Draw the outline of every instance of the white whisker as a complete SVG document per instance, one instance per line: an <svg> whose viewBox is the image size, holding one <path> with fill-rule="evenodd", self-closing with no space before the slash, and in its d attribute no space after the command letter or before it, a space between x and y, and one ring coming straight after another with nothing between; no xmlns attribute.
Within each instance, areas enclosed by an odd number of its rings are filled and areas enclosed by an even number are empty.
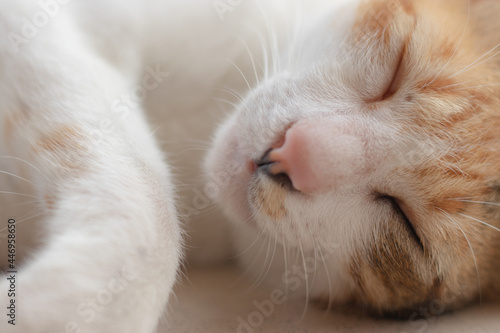
<svg viewBox="0 0 500 333"><path fill-rule="evenodd" d="M279 70L279 50L277 41L277 37L274 29L272 29L268 18L264 10L258 1L254 1L260 12L264 20L271 48L271 54L273 71L273 75L277 74Z"/></svg>
<svg viewBox="0 0 500 333"><path fill-rule="evenodd" d="M260 230L257 236L253 242L243 251L236 255L230 257L227 259L235 259L240 257L246 253L253 248L254 245L259 241L263 234L263 232L264 231Z"/></svg>
<svg viewBox="0 0 500 333"><path fill-rule="evenodd" d="M321 246L319 246L318 249L320 253L321 259L322 262L324 267L327 279L328 284L329 294L328 303L327 312L330 310L331 306L331 302L333 298L332 282L331 279L328 267L326 263L326 259L323 252L321 248Z"/></svg>
<svg viewBox="0 0 500 333"><path fill-rule="evenodd" d="M228 93L234 97L241 103L243 103L244 100L243 99L239 94L229 89L223 88L215 88L217 89L224 92Z"/></svg>
<svg viewBox="0 0 500 333"><path fill-rule="evenodd" d="M305 283L306 293L305 306L302 314L300 319L302 320L304 318L308 308L309 298L309 281L308 277L307 266L305 258L305 256L302 245L300 239L299 241L299 245L300 253L302 257L302 261L304 272Z"/></svg>
<svg viewBox="0 0 500 333"><path fill-rule="evenodd" d="M477 81L477 79L472 79L474 80L468 80L463 82L455 83L457 84L452 84L436 88L438 89L436 90L441 90L452 87L463 85L466 83L473 82L473 81Z"/></svg>
<svg viewBox="0 0 500 333"><path fill-rule="evenodd" d="M229 105L234 108L237 108L238 104L235 103L222 98L211 98L211 100L219 102L225 103ZM221 120L223 119L218 119Z"/></svg>
<svg viewBox="0 0 500 333"><path fill-rule="evenodd" d="M249 90L253 89L252 88L248 80L242 70L232 61L228 59L226 59L230 64L234 66L239 73L240 73L246 84Z"/></svg>
<svg viewBox="0 0 500 333"><path fill-rule="evenodd" d="M262 264L262 268L257 278L257 281L253 283L250 290L253 291L258 288L263 281L264 281L263 274L265 273L266 267L268 263L268 259L270 254L271 242L271 238L267 237L268 243L267 247L266 254L264 261Z"/></svg>
<svg viewBox="0 0 500 333"><path fill-rule="evenodd" d="M314 239L313 234L312 232L309 224L306 224L310 236L313 244L313 248L314 266L314 271L311 284L314 285L314 282L316 278L317 268L317 247L318 247L315 240Z"/></svg>
<svg viewBox="0 0 500 333"><path fill-rule="evenodd" d="M480 223L497 231L500 231L500 229L489 224L483 221L472 217L461 213L457 213L462 216L470 219Z"/></svg>
<svg viewBox="0 0 500 333"><path fill-rule="evenodd" d="M50 182L49 176L48 178L45 173L44 173L38 168L31 163L21 158L13 156L3 155L5 156L0 156L0 158L17 160L26 164L31 167L39 173Z"/></svg>
<svg viewBox="0 0 500 333"><path fill-rule="evenodd" d="M499 54L500 54L500 51L494 54L485 60L479 63L478 62L493 51L500 46L500 43L499 43L489 51L472 63L456 73L449 77L447 78L449 79L466 72L488 61L492 59Z"/></svg>
<svg viewBox="0 0 500 333"><path fill-rule="evenodd" d="M44 213L39 213L32 216L25 218L20 219L22 220L16 220L16 222L14 223L16 226L26 221L30 220L34 218L40 217L46 214ZM4 227L6 228L0 229L0 232L2 232L8 229L8 227Z"/></svg>
<svg viewBox="0 0 500 333"><path fill-rule="evenodd" d="M287 251L286 238L287 237L283 236L283 246L284 266L285 267L284 276L285 290L285 299L288 299L288 260Z"/></svg>
<svg viewBox="0 0 500 333"><path fill-rule="evenodd" d="M473 89L486 87L499 86L500 86L500 83L495 83L497 84L489 84L474 86L465 87L456 89L452 89L452 91L457 91Z"/></svg>
<svg viewBox="0 0 500 333"><path fill-rule="evenodd" d="M259 285L264 282L272 266L272 264L274 261L275 256L277 248L277 237L273 237L275 241L273 252L267 269L259 284L257 285Z"/></svg>
<svg viewBox="0 0 500 333"><path fill-rule="evenodd" d="M12 173L5 171L0 170L0 173L4 174L9 175L18 179L22 180L31 184L34 185L34 183L27 179Z"/></svg>
<svg viewBox="0 0 500 333"><path fill-rule="evenodd" d="M22 193L14 192L4 191L0 191L0 194L8 194L22 196L33 198L37 199L37 197L35 196Z"/></svg>
<svg viewBox="0 0 500 333"><path fill-rule="evenodd" d="M261 253L266 249L264 248L266 247L262 246L260 247L259 248L257 253L256 253L254 258L251 263L248 264L246 269L245 270L241 275L239 279L242 279L249 276L252 277L253 274L251 274L260 258ZM248 291L251 291L255 289L255 288L252 284L248 289Z"/></svg>
<svg viewBox="0 0 500 333"><path fill-rule="evenodd" d="M261 47L262 56L262 60L264 64L263 69L262 67L264 78L266 81L269 77L269 61L268 50L266 44L267 44L264 36L259 31L255 31Z"/></svg>
<svg viewBox="0 0 500 333"><path fill-rule="evenodd" d="M245 102L243 98L236 92L233 91L229 89L223 88L215 88L221 91L223 91L230 94L236 98L240 103L240 106L243 106L247 111L251 111L250 110L248 106Z"/></svg>
<svg viewBox="0 0 500 333"><path fill-rule="evenodd" d="M496 206L500 206L500 203L495 203L482 201L478 201L468 200L456 198L457 199L447 199L450 200L454 200L464 202L470 203L474 203L488 205Z"/></svg>
<svg viewBox="0 0 500 333"><path fill-rule="evenodd" d="M254 72L255 78L257 84L260 84L259 76L257 71L256 64L256 60L247 43L240 37L238 37L239 40L242 44L246 50L248 54L251 61L252 67Z"/></svg>

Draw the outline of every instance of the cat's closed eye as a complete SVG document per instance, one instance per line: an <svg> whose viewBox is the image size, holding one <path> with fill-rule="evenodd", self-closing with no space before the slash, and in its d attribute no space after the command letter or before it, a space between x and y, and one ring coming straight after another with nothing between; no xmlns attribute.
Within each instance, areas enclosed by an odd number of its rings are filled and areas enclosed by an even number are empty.
<svg viewBox="0 0 500 333"><path fill-rule="evenodd" d="M404 55L406 51L407 50L403 50L399 60L395 68L394 73L391 77L392 77L392 79L386 89L381 98L382 102L384 100L390 99L397 91L401 84L401 82L404 78Z"/></svg>
<svg viewBox="0 0 500 333"><path fill-rule="evenodd" d="M422 251L422 254L425 250L425 247L419 235L415 226L402 207L405 205L400 200L389 195L380 194L376 193L375 196L375 200L379 201L381 204L388 205L392 209L399 219L414 242Z"/></svg>

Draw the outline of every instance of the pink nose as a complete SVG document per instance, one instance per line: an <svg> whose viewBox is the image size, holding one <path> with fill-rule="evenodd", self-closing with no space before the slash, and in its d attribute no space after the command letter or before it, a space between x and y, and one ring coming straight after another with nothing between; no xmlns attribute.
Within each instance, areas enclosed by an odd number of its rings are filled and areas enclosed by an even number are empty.
<svg viewBox="0 0 500 333"><path fill-rule="evenodd" d="M267 166L266 171L272 175L287 174L294 188L300 192L313 194L327 191L353 180L353 176L366 170L365 153L365 146L359 136L346 124L342 124L337 121L319 119L299 121L287 130L283 144L270 150L264 161Z"/></svg>

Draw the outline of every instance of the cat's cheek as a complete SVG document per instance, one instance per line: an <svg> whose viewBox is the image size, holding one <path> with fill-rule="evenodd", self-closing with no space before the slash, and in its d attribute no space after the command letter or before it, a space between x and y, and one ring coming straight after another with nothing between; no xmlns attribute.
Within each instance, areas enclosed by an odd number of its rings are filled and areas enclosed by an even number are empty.
<svg viewBox="0 0 500 333"><path fill-rule="evenodd" d="M247 186L244 184L248 184L250 177L247 175L241 175L235 179L234 184L230 185L233 189L228 189L223 195L220 202L223 206L227 214L236 222L242 222L251 224L253 221L252 215L253 216L252 212L248 203L247 194Z"/></svg>
<svg viewBox="0 0 500 333"><path fill-rule="evenodd" d="M255 165L243 152L239 143L241 140L238 135L238 128L231 122L227 122L220 130L216 138L212 149L209 153L205 162L205 167L207 180L207 184L212 184L216 189L214 197L215 201L224 209L226 214L233 220L238 221L250 221L252 214L248 204L247 194L250 181L255 169Z"/></svg>

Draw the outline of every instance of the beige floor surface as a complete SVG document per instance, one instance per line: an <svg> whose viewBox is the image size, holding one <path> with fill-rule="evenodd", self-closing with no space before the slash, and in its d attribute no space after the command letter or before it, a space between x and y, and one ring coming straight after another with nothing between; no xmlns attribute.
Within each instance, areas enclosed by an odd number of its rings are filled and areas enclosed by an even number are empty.
<svg viewBox="0 0 500 333"><path fill-rule="evenodd" d="M251 284L241 279L238 271L233 266L207 270L193 270L188 272L189 282L185 279L176 289L176 297L172 299L168 320L169 324L161 327L159 332L164 333L304 333L350 332L384 333L467 332L500 332L500 304L492 304L477 306L455 313L424 321L402 321L380 320L332 311L328 313L318 307L310 305L305 316L302 317L304 306L304 301L295 301L259 311L255 305L270 299L270 291L262 288L251 291Z"/></svg>

